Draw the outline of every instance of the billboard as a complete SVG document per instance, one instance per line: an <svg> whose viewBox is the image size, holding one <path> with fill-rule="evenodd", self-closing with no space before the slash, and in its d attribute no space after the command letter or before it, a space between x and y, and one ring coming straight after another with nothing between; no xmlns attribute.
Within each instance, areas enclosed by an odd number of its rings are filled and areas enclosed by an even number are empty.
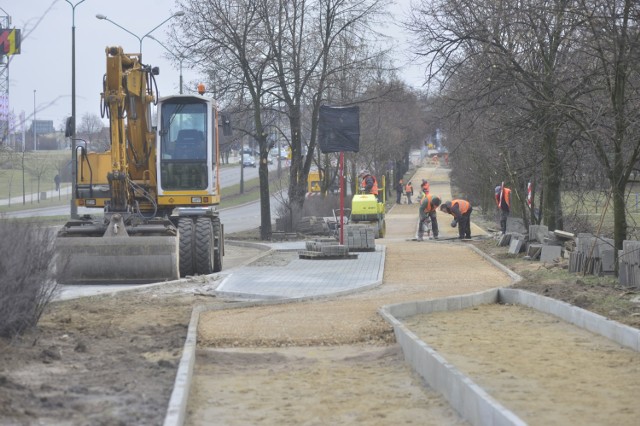
<svg viewBox="0 0 640 426"><path fill-rule="evenodd" d="M20 54L21 31L17 29L0 29L0 55L8 55Z"/></svg>

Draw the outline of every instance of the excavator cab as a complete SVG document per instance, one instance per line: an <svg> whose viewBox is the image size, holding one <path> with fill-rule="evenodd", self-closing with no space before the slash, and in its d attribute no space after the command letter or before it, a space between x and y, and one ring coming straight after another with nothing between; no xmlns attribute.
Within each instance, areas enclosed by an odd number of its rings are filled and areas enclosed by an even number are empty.
<svg viewBox="0 0 640 426"><path fill-rule="evenodd" d="M158 136L160 153L157 166L159 173L158 190L160 205L193 205L191 196L196 195L211 198L219 195L215 178L217 149L216 144L206 141L216 141L217 121L212 101L198 96L173 96L162 100L158 103ZM173 198L174 203L169 203L169 197ZM190 195L184 200L181 195Z"/></svg>

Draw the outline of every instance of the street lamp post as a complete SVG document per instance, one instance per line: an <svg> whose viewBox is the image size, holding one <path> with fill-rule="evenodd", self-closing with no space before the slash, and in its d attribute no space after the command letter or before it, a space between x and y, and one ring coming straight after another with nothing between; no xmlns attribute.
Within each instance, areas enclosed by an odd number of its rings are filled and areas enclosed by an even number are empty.
<svg viewBox="0 0 640 426"><path fill-rule="evenodd" d="M186 57L184 56L184 52L179 52L179 55L177 55L171 51L171 50L156 38L152 34L147 37L155 41L175 58L179 61L179 94L183 94L183 62Z"/></svg>
<svg viewBox="0 0 640 426"><path fill-rule="evenodd" d="M33 92L33 119L32 124L34 151L37 151L37 140L36 119L36 89L34 89Z"/></svg>
<svg viewBox="0 0 640 426"><path fill-rule="evenodd" d="M101 14L97 14L96 18L100 20L105 20L109 22L123 30L136 38L139 42L139 46L140 62L142 59L142 45L144 38L149 37L151 33L157 29L171 19L175 17L183 16L185 14L184 11L178 11L173 14L159 24L157 25L141 37L132 32L124 27L113 21L106 16Z"/></svg>
<svg viewBox="0 0 640 426"><path fill-rule="evenodd" d="M76 193L75 188L77 172L76 139L76 92L75 69L75 8L86 0L81 0L74 4L69 0L64 0L72 7L72 70L71 74L72 78L72 109L71 114L72 118L71 141L71 163L72 167L71 174L71 186L70 215L72 219L77 218Z"/></svg>

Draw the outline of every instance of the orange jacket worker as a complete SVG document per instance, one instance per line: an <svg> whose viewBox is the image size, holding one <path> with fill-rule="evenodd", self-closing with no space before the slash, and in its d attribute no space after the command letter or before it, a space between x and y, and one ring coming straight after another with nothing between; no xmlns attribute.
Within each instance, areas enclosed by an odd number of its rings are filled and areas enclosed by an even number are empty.
<svg viewBox="0 0 640 426"><path fill-rule="evenodd" d="M438 239L439 232L437 220L437 209L441 202L439 197L427 194L423 198L419 210L419 218L418 241L422 241L424 233L423 223L427 221L431 222L434 239Z"/></svg>
<svg viewBox="0 0 640 426"><path fill-rule="evenodd" d="M361 182L360 186L366 194L372 194L378 196L378 186L376 178L367 171L363 169L359 175Z"/></svg>
<svg viewBox="0 0 640 426"><path fill-rule="evenodd" d="M506 232L507 224L507 220L510 214L511 202L511 189L507 188L503 183L496 186L495 191L495 198L497 206L500 212L500 219L501 233L504 235Z"/></svg>
<svg viewBox="0 0 640 426"><path fill-rule="evenodd" d="M471 205L468 201L461 199L455 199L451 201L448 201L440 206L440 210L455 217L451 224L452 227L456 227L459 223L458 232L459 230L459 239L471 239L470 224L470 218L472 210L473 210Z"/></svg>

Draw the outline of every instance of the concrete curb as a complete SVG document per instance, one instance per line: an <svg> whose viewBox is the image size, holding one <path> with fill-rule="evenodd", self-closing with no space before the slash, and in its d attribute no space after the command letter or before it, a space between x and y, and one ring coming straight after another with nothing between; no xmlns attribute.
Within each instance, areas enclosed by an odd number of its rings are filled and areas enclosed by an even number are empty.
<svg viewBox="0 0 640 426"><path fill-rule="evenodd" d="M393 327L396 339L401 346L406 360L411 366L429 385L442 394L456 411L465 419L475 425L526 425L519 417L503 406L480 387L449 363L433 349L404 326L400 319L418 314L434 312L459 310L482 304L499 303L524 305L542 312L556 316L574 325L605 337L619 344L640 352L640 330L625 325L561 301L522 290L509 288L500 288L472 294L419 302L412 302L383 306L379 312ZM518 281L522 278L476 248L470 247L479 253L487 260L510 275L514 281Z"/></svg>
<svg viewBox="0 0 640 426"><path fill-rule="evenodd" d="M163 426L181 426L185 424L191 382L196 359L197 341L197 331L201 312L232 309L239 309L258 306L275 305L321 299L326 300L349 294L360 292L382 285L386 253L386 247L382 245L381 265L375 282L358 288L328 295L284 299L251 301L237 303L232 306L210 307L203 305L197 306L193 309L181 358L179 363ZM268 252L254 257L253 261L275 250L263 244L249 243L248 247L266 248Z"/></svg>

